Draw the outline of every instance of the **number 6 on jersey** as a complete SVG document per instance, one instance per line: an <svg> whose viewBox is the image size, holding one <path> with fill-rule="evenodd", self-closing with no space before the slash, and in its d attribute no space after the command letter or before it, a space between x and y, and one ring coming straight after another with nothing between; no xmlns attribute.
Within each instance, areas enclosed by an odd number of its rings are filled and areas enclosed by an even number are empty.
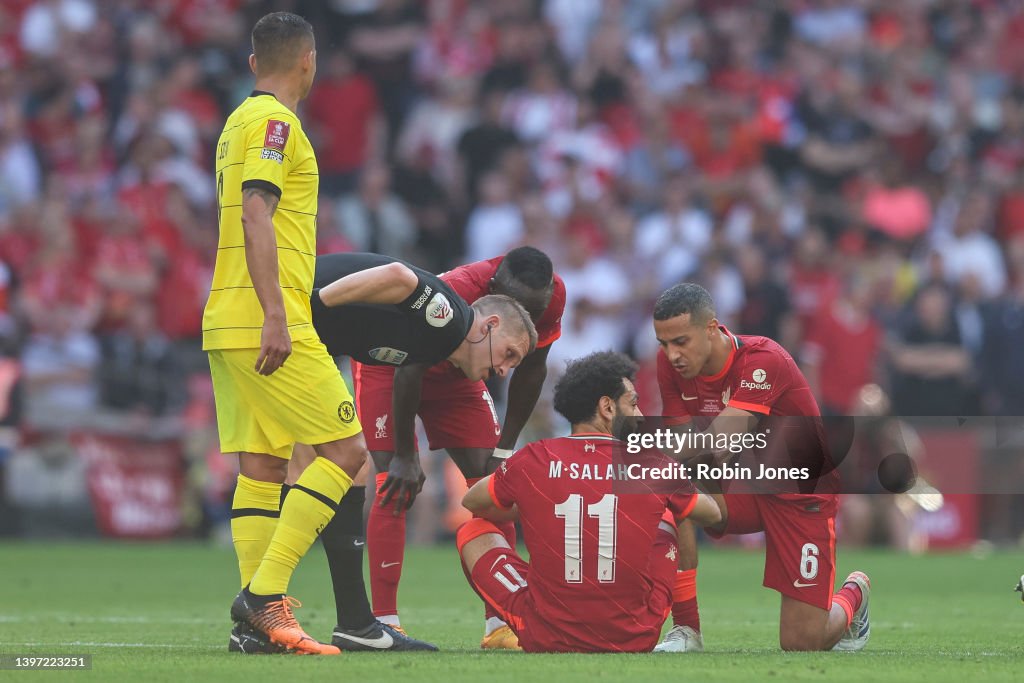
<svg viewBox="0 0 1024 683"><path fill-rule="evenodd" d="M800 565L800 573L802 578L806 580L816 579L818 572L818 562L819 548L814 543L807 543L802 546Z"/></svg>

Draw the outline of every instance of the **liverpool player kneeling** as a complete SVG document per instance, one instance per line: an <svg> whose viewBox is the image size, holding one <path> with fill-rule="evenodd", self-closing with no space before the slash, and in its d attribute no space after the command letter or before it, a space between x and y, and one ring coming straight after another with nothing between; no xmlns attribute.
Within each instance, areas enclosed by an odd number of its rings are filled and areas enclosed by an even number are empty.
<svg viewBox="0 0 1024 683"><path fill-rule="evenodd" d="M870 634L868 606L871 582L863 572L850 573L837 593L833 594L836 564L834 519L838 508L837 474L832 468L819 410L808 383L789 354L777 343L765 337L736 335L718 323L711 294L697 284L682 283L663 292L654 305L654 328L659 345L658 376L665 414L683 423L692 419L711 421L706 431L731 443L736 436L756 429L764 434L774 431L773 443L784 433L783 465L806 460L816 474L805 488L800 481L794 491L779 490L760 493L727 492L718 498L725 519L707 531L714 536L765 532L765 568L763 585L781 593L779 642L783 650L862 650ZM683 524L680 529L680 563L673 614L675 624L655 652L690 652L703 650L696 599L697 548L691 525ZM684 464L704 449L677 450L672 456Z"/></svg>
<svg viewBox="0 0 1024 683"><path fill-rule="evenodd" d="M554 406L571 424L571 436L538 441L521 449L466 494L462 504L484 519L474 519L459 528L457 543L465 570L475 591L497 611L517 635L526 652L649 652L657 641L663 621L670 610L677 557L675 520L687 517L702 525L716 524L722 516L714 500L687 487L674 493L626 493L629 488L612 476L626 446L622 440L635 429L640 413L632 380L637 366L621 354L602 351L570 363L555 389ZM519 518L531 560L528 564L515 553L493 522Z"/></svg>

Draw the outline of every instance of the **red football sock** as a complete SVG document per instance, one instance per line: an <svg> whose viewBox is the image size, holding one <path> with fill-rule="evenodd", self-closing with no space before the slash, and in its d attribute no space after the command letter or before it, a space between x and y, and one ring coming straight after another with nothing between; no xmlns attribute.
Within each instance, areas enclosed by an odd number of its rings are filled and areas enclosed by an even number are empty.
<svg viewBox="0 0 1024 683"><path fill-rule="evenodd" d="M499 529L513 550L516 546L516 534L515 523L512 521L494 522L495 526ZM485 618L501 618L501 616L485 599ZM466 478L467 485L471 487L481 480L482 477Z"/></svg>
<svg viewBox="0 0 1024 683"><path fill-rule="evenodd" d="M382 496L378 493L375 497L368 517L367 530L367 549L369 561L373 614L378 617L398 614L397 601L398 588L401 576L406 536L406 514L404 510L398 517L394 516L394 498L384 507L379 506ZM376 474L377 490L387 477L386 473Z"/></svg>
<svg viewBox="0 0 1024 683"><path fill-rule="evenodd" d="M700 620L697 600L696 581L696 569L677 571L673 597L674 602L672 607L673 623L677 626L688 626L700 633Z"/></svg>
<svg viewBox="0 0 1024 683"><path fill-rule="evenodd" d="M515 549L516 545L516 530L514 521L507 521L505 522L496 522L495 524L502 533L511 548ZM485 601L485 618L497 618L504 619L491 605L489 602Z"/></svg>
<svg viewBox="0 0 1024 683"><path fill-rule="evenodd" d="M492 616L504 620L480 591L473 580L471 573L462 559L462 549L465 544L481 535L498 531L502 524L488 521L478 517L474 517L459 528L456 538L456 544L459 552L461 569L470 585L484 603L488 619Z"/></svg>
<svg viewBox="0 0 1024 683"><path fill-rule="evenodd" d="M846 623L848 628L852 620L854 614L861 605L863 596L859 586L852 582L848 582L842 586L841 590L833 595L833 602L840 605L846 616Z"/></svg>

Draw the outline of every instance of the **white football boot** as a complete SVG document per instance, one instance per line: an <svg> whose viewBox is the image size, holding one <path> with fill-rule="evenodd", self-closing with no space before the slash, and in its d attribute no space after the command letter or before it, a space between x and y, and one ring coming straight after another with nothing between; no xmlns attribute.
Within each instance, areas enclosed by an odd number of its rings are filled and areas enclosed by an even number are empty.
<svg viewBox="0 0 1024 683"><path fill-rule="evenodd" d="M671 653L703 652L704 647L701 633L688 626L673 626L666 634L662 641L652 651L656 653L664 652Z"/></svg>
<svg viewBox="0 0 1024 683"><path fill-rule="evenodd" d="M832 649L836 651L854 652L864 649L870 636L870 625L868 605L871 587L869 577L861 571L855 571L848 576L844 583L853 583L858 586L862 594L862 601L860 607L854 614L849 627L838 642Z"/></svg>

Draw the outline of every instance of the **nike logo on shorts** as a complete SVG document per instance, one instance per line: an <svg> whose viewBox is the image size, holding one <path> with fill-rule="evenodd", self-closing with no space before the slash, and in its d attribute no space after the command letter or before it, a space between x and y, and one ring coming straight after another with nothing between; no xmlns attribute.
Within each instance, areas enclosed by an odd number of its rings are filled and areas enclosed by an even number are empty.
<svg viewBox="0 0 1024 683"><path fill-rule="evenodd" d="M803 583L798 580L794 580L793 585L796 588L800 588L816 586L818 583Z"/></svg>
<svg viewBox="0 0 1024 683"><path fill-rule="evenodd" d="M401 564L400 560L399 562L382 562L380 566L382 567L380 568L388 568L394 566L400 565Z"/></svg>

